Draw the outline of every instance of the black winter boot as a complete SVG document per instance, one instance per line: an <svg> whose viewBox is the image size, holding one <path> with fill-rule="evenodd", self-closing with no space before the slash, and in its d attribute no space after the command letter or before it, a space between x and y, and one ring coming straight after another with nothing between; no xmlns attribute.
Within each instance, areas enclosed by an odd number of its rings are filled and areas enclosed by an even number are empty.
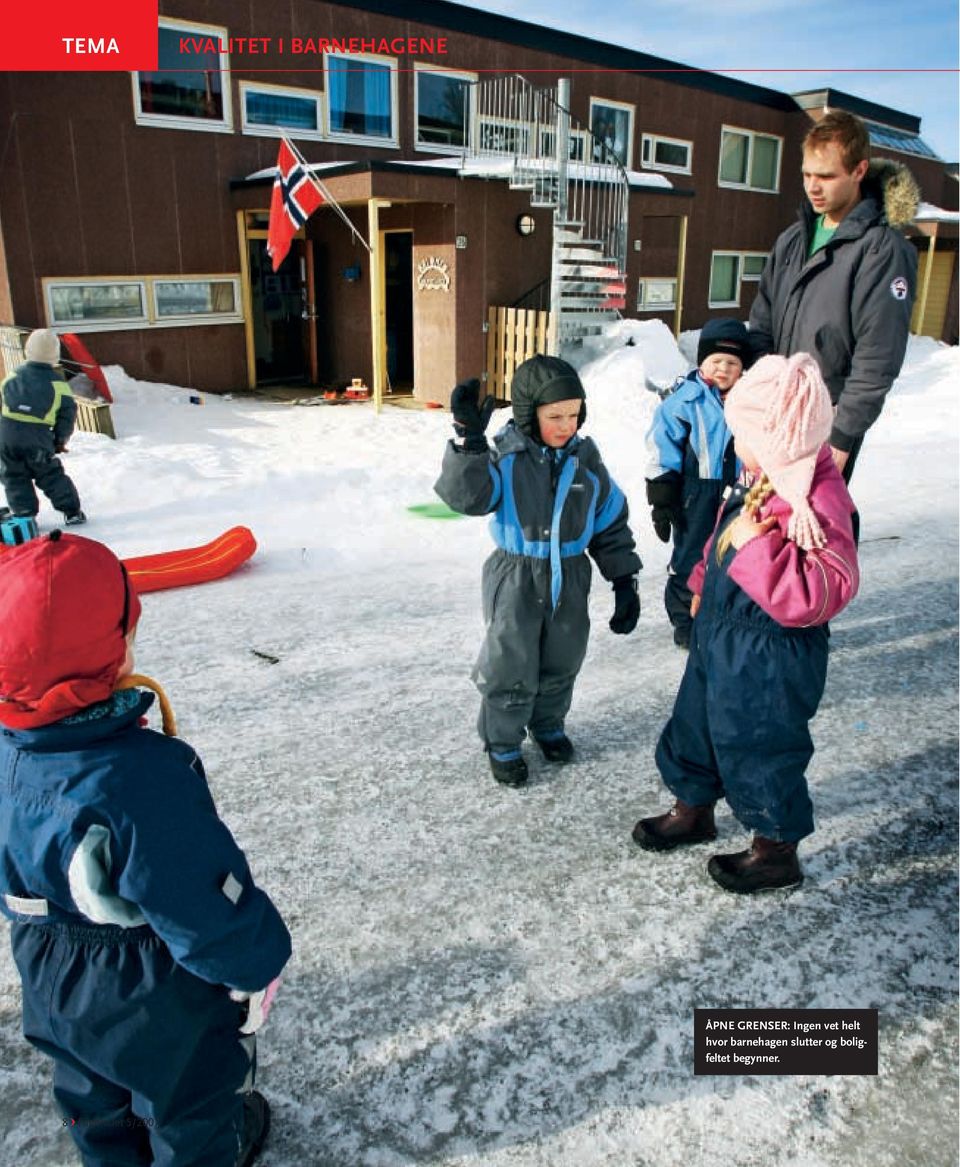
<svg viewBox="0 0 960 1167"><path fill-rule="evenodd" d="M750 849L736 853L716 855L709 860L707 868L709 874L720 886L729 891L742 894L793 887L803 882L803 874L797 861L797 842L779 842L755 835Z"/></svg>
<svg viewBox="0 0 960 1167"><path fill-rule="evenodd" d="M236 1167L250 1167L256 1160L266 1141L270 1127L270 1108L265 1098L256 1089L243 1094L243 1126L241 1147L237 1161Z"/></svg>
<svg viewBox="0 0 960 1167"><path fill-rule="evenodd" d="M489 758L491 770L494 778L499 783L506 786L517 787L524 785L528 778L528 768L524 759L520 756L503 760L499 760L491 753Z"/></svg>
<svg viewBox="0 0 960 1167"><path fill-rule="evenodd" d="M546 739L535 739L546 761L550 763L567 763L572 760L575 751L572 743L566 735L562 733L557 737Z"/></svg>
<svg viewBox="0 0 960 1167"><path fill-rule="evenodd" d="M633 829L632 836L635 842L644 849L656 851L669 851L678 846L715 840L717 834L714 819L714 804L691 806L678 799L672 809L661 815L640 820Z"/></svg>

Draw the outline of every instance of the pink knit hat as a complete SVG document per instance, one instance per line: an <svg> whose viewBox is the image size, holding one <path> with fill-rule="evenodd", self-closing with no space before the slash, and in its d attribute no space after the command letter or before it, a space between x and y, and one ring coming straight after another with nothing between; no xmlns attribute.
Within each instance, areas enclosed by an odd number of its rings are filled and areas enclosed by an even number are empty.
<svg viewBox="0 0 960 1167"><path fill-rule="evenodd" d="M778 495L790 504L793 512L788 523L788 536L807 551L825 544L825 536L807 500L819 451L830 435L835 413L816 360L807 353L799 353L789 358L773 355L763 357L732 387L725 401L725 415L730 430L750 448Z"/></svg>

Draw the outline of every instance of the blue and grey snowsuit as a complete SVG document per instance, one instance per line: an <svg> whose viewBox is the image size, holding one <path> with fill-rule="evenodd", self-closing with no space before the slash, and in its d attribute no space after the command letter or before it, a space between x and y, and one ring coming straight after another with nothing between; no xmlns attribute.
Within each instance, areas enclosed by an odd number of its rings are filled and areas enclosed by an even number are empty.
<svg viewBox="0 0 960 1167"><path fill-rule="evenodd" d="M8 505L14 514L34 516L39 512L39 502L34 485L39 486L55 508L69 516L80 511L80 501L75 485L67 475L57 454L73 433L77 410L76 402L67 383L56 369L43 362L28 361L0 384L0 478L6 493Z"/></svg>
<svg viewBox="0 0 960 1167"><path fill-rule="evenodd" d="M725 421L721 397L716 387L708 384L694 369L657 408L646 441L648 454L647 479L649 484L666 483L679 490L681 508L678 522L673 525L674 546L664 592L665 607L672 626L688 630L691 624L690 609L692 594L687 585L689 574L702 556L704 546L713 529L724 489L735 481L737 472L732 437Z"/></svg>
<svg viewBox="0 0 960 1167"><path fill-rule="evenodd" d="M12 949L23 983L23 1033L32 1044L54 1059L54 1093L86 1165L148 1163L180 1167L234 1167L240 1146L243 1090L253 1078L254 1039L238 1033L243 1008L229 997L229 988L259 991L278 975L290 955L290 936L274 905L254 882L244 856L216 812L199 759L187 744L140 727L139 720L154 698L134 689L58 723L32 730L0 729L0 911L12 920Z"/></svg>
<svg viewBox="0 0 960 1167"><path fill-rule="evenodd" d="M493 754L509 754L523 740L527 727L536 738L549 738L562 729L572 698L574 684L585 655L589 632L588 599L592 572L588 550L606 580L635 575L642 566L630 531L626 498L605 468L593 439L574 436L561 451L540 445L510 422L497 434L492 451L471 453L449 442L435 490L452 509L468 515L492 514L491 532L497 547L483 567L482 602L488 631L472 676L483 698L477 731Z"/></svg>

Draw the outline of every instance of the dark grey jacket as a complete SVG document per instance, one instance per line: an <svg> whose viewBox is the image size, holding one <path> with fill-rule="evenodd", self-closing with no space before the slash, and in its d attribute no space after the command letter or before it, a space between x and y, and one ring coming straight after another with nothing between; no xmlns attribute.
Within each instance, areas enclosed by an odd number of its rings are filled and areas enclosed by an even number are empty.
<svg viewBox="0 0 960 1167"><path fill-rule="evenodd" d="M874 162L863 183L861 202L843 219L829 243L811 258L806 257L816 218L806 201L797 222L780 235L765 267L750 315L751 344L758 356L772 352L787 356L806 351L817 359L837 411L830 442L837 449L850 450L879 416L888 390L900 372L907 341L916 280L917 253L896 228L913 219L919 196L910 172L895 162Z"/></svg>
<svg viewBox="0 0 960 1167"><path fill-rule="evenodd" d="M28 361L5 379L0 387L0 445L26 450L54 450L55 446L64 445L73 433L77 411L77 404L68 385L60 371L43 362Z"/></svg>

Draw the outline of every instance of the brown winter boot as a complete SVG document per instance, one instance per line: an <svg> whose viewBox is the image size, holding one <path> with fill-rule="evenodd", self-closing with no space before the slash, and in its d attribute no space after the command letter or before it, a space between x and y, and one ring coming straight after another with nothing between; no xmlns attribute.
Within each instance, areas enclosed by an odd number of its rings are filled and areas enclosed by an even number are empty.
<svg viewBox="0 0 960 1167"><path fill-rule="evenodd" d="M717 835L714 819L714 804L691 806L678 799L672 809L661 815L640 820L635 826L632 833L633 840L644 849L664 852L679 846L715 840Z"/></svg>
<svg viewBox="0 0 960 1167"><path fill-rule="evenodd" d="M787 888L799 885L804 879L798 862L796 842L779 842L755 835L750 849L736 853L716 855L709 860L707 870L711 877L723 888L732 892L747 894L759 891Z"/></svg>

